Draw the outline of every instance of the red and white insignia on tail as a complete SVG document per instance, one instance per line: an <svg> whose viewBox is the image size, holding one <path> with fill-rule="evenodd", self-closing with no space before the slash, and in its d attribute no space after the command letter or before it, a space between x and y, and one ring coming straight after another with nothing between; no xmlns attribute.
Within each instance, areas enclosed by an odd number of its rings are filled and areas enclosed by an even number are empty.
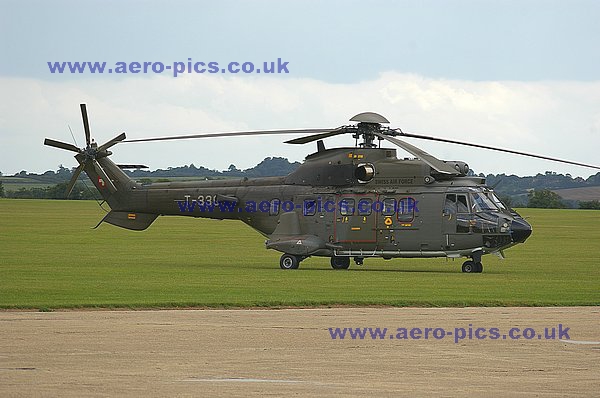
<svg viewBox="0 0 600 398"><path fill-rule="evenodd" d="M98 176L98 185L102 188L104 188L106 185L105 181L101 178L103 177Z"/></svg>

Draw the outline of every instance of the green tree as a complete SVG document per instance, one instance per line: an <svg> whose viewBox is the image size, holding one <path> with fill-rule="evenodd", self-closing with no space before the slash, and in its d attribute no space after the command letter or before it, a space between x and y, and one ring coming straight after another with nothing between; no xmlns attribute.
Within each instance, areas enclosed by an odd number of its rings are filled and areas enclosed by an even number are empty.
<svg viewBox="0 0 600 398"><path fill-rule="evenodd" d="M0 181L0 197L5 197L5 193L2 181Z"/></svg>
<svg viewBox="0 0 600 398"><path fill-rule="evenodd" d="M580 201L579 204L579 208L582 209L600 210L600 201L598 200L593 200L589 201Z"/></svg>
<svg viewBox="0 0 600 398"><path fill-rule="evenodd" d="M528 195L529 202L527 207L538 208L565 208L567 207L560 196L554 192L548 189L541 190L537 190L531 191Z"/></svg>

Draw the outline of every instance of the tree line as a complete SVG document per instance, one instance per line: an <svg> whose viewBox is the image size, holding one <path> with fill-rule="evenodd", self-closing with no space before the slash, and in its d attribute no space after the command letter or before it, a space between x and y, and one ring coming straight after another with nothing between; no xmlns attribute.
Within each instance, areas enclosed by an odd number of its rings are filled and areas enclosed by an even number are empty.
<svg viewBox="0 0 600 398"><path fill-rule="evenodd" d="M533 176L521 177L514 175L498 174L478 175L485 178L488 186L494 187L495 191L508 206L515 207L563 208L600 209L599 200L585 201L566 201L553 191L557 189L600 186L600 172L585 179L556 173L551 171L547 172ZM142 183L149 183L153 181L169 181L169 178L178 177L212 179L239 177L261 177L287 175L295 170L300 164L281 157L268 157L254 167L240 171L233 163L224 171L211 170L202 166L197 167L193 163L188 166L172 167L152 171L146 170L124 170L130 177ZM27 179L39 186L30 188L22 187L17 190L11 190L0 181L0 197L21 198L64 199L66 187L74 169L68 169L60 165L57 171L47 171L41 174L30 173L22 171L12 176L21 179ZM69 199L86 199L101 198L94 185L78 182ZM38 187L47 184L45 188Z"/></svg>
<svg viewBox="0 0 600 398"><path fill-rule="evenodd" d="M15 191L9 191L5 190L1 180L0 182L0 197L20 199L66 199L65 195L68 184L68 182L64 182L42 188L38 187L25 188L23 187ZM100 194L94 186L90 187L82 183L76 183L72 192L68 199L82 200L97 199L101 198Z"/></svg>
<svg viewBox="0 0 600 398"><path fill-rule="evenodd" d="M65 193L67 188L68 182L64 182L43 188L34 187L29 189L21 188L16 191L5 191L1 180L0 182L0 197L14 198L19 199L65 199ZM528 195L528 201L526 205L520 207L541 208L551 208L560 209L572 207L568 204L556 193L548 189L542 189L540 190L532 190ZM77 183L68 199L77 200L101 199L100 194L95 187L88 186L83 183ZM578 208L583 209L600 210L600 200L593 200L591 201L578 201ZM510 196L504 196L500 197L507 206L513 207L514 204Z"/></svg>

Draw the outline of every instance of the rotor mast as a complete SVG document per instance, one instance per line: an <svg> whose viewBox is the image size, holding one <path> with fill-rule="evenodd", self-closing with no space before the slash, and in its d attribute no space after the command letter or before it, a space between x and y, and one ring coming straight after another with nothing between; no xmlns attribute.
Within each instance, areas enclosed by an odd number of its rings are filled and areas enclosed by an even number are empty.
<svg viewBox="0 0 600 398"><path fill-rule="evenodd" d="M364 148L374 148L378 146L375 143L376 133L380 132L382 123L388 124L390 122L383 116L373 112L364 112L351 117L350 121L358 122L356 133L353 134L353 138L358 139L362 138L363 141L358 145ZM380 140L382 138L376 137Z"/></svg>

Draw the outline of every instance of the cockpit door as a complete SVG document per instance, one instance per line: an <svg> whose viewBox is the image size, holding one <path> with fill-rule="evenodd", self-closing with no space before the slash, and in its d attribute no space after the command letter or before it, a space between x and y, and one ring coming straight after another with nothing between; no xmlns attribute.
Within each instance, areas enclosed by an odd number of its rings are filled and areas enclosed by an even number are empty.
<svg viewBox="0 0 600 398"><path fill-rule="evenodd" d="M467 195L463 193L446 193L445 200L442 212L442 232L445 236L447 249L453 248L455 244L457 235L464 234L468 234L470 231L470 218L471 220L470 208Z"/></svg>

